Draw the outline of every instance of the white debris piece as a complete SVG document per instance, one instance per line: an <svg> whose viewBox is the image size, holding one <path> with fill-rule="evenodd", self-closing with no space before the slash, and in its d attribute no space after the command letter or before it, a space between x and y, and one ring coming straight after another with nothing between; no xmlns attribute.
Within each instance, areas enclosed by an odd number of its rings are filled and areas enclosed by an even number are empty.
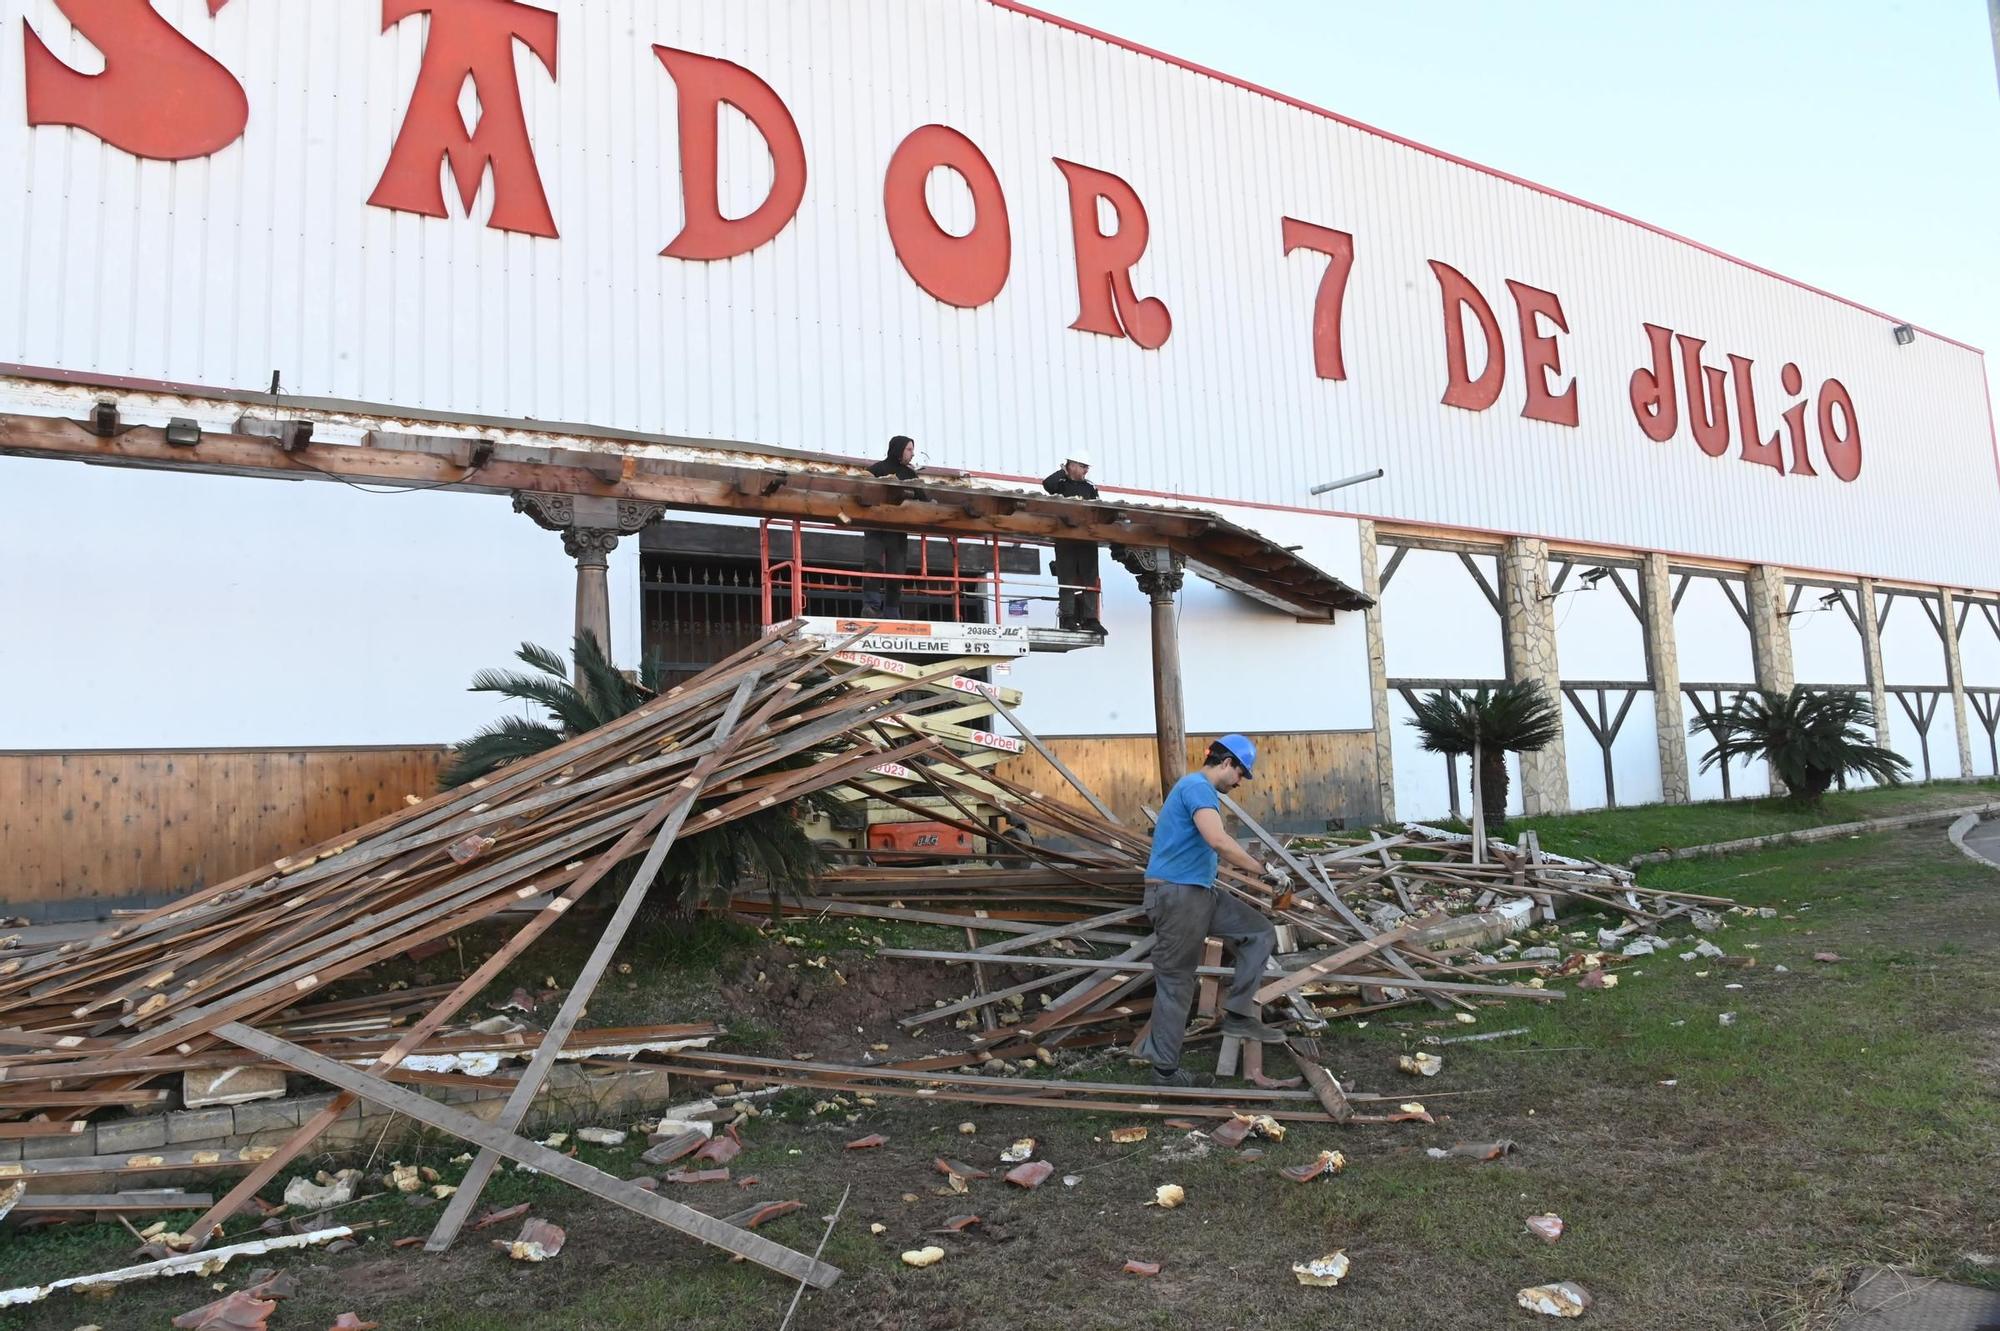
<svg viewBox="0 0 2000 1331"><path fill-rule="evenodd" d="M1522 1308L1554 1317L1569 1318L1579 1317L1594 1302L1588 1292L1580 1285L1568 1281L1523 1289L1517 1292L1517 1304Z"/></svg>
<svg viewBox="0 0 2000 1331"><path fill-rule="evenodd" d="M1307 1262L1294 1264L1292 1270L1298 1282L1302 1285L1316 1287L1335 1287L1347 1274L1351 1263L1343 1251L1337 1251Z"/></svg>
<svg viewBox="0 0 2000 1331"><path fill-rule="evenodd" d="M237 1256L260 1256L274 1252L310 1247L351 1236L355 1231L344 1225L297 1235L285 1235L179 1255L111 1271L57 1280L49 1284L0 1290L0 1307L20 1306L40 1301L64 1289L96 1290L157 1277L194 1274L206 1277L218 1274Z"/></svg>
<svg viewBox="0 0 2000 1331"><path fill-rule="evenodd" d="M283 1195L285 1204L307 1210L315 1210L352 1201L354 1185L351 1178L341 1178L328 1185L320 1185L302 1174L290 1180Z"/></svg>

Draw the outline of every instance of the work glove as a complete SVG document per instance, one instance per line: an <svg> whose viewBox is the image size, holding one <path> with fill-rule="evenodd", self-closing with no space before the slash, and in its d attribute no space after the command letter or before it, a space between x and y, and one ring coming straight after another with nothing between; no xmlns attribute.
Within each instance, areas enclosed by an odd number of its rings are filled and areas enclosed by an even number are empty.
<svg viewBox="0 0 2000 1331"><path fill-rule="evenodd" d="M1287 887L1291 885L1292 877L1288 868L1280 862L1267 862L1264 866L1264 878L1276 887Z"/></svg>

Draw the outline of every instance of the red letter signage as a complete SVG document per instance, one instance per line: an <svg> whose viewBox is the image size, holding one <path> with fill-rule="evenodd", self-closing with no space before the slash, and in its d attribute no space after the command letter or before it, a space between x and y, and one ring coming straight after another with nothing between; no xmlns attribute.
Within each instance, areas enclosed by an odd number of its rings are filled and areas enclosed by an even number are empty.
<svg viewBox="0 0 2000 1331"><path fill-rule="evenodd" d="M1731 436L1727 403L1724 398L1727 370L1703 365L1700 356L1707 342L1684 335L1676 335L1681 357L1688 420L1697 446L1708 456L1720 457L1727 451Z"/></svg>
<svg viewBox="0 0 2000 1331"><path fill-rule="evenodd" d="M1862 464L1862 445L1859 427L1852 400L1845 386L1838 379L1828 379L1822 384L1817 405L1818 429L1823 454L1829 467L1840 480L1851 483L1858 477ZM1836 430L1836 413L1845 428Z"/></svg>
<svg viewBox="0 0 2000 1331"><path fill-rule="evenodd" d="M237 141L248 122L248 102L241 84L227 69L178 32L145 0L56 0L56 6L104 57L102 73L83 75L58 60L23 18L26 106L29 125L62 125L84 129L114 147L143 158L174 161L208 156ZM211 16L228 0L207 0Z"/></svg>
<svg viewBox="0 0 2000 1331"><path fill-rule="evenodd" d="M1567 333L1569 329L1557 295L1510 279L1506 282L1517 306L1523 365L1527 383L1527 398L1522 414L1524 418L1575 427L1580 423L1575 380L1560 394L1550 392L1549 375L1561 373L1561 360L1555 337L1541 332L1538 320L1545 318L1560 332Z"/></svg>
<svg viewBox="0 0 2000 1331"><path fill-rule="evenodd" d="M1144 206L1131 186L1115 175L1056 158L1055 162L1068 182L1080 311L1070 328L1130 339L1143 349L1152 350L1162 346L1171 334L1171 315L1163 301L1153 297L1139 299L1129 270L1142 258L1149 240L1149 225ZM1108 235L1101 230L1098 201L1108 202L1117 218L1117 229Z"/></svg>
<svg viewBox="0 0 2000 1331"><path fill-rule="evenodd" d="M1505 378L1505 351L1497 321L1488 302L1473 284L1453 267L1435 260L1428 262L1439 284L1442 298L1448 372L1448 384L1441 403L1480 412L1492 406L1499 396ZM1463 315L1468 308L1479 323L1486 349L1486 363L1477 381L1470 378Z"/></svg>
<svg viewBox="0 0 2000 1331"><path fill-rule="evenodd" d="M1354 262L1353 235L1288 217L1281 219L1285 255L1304 249L1326 255L1330 260L1321 280L1315 301L1312 328L1315 371L1319 379L1346 380L1343 339L1343 300Z"/></svg>
<svg viewBox="0 0 2000 1331"><path fill-rule="evenodd" d="M1678 398L1672 352L1674 334L1671 329L1648 323L1644 325L1650 343L1652 360L1651 367L1635 370L1629 379L1628 396L1635 417L1647 437L1656 442L1667 442L1678 430Z"/></svg>
<svg viewBox="0 0 2000 1331"><path fill-rule="evenodd" d="M1780 438L1775 434L1768 441L1760 439L1761 427L1757 413L1752 375L1753 361L1731 353L1730 360L1741 441L1740 456L1744 461L1772 467L1782 476L1785 470Z"/></svg>
<svg viewBox="0 0 2000 1331"><path fill-rule="evenodd" d="M448 161L465 210L470 210L489 167L494 185L490 227L550 238L558 235L537 167L515 71L513 45L518 39L556 76L557 14L510 0L383 0L383 31L415 14L429 12L430 22L421 65L406 116L383 175L368 203L376 207L447 218L439 164ZM481 104L476 131L468 132L457 103L469 77Z"/></svg>
<svg viewBox="0 0 2000 1331"><path fill-rule="evenodd" d="M903 141L890 161L884 183L884 204L888 231L898 259L917 284L938 300L962 308L977 308L995 299L1007 281L1011 260L1011 234L1004 193L990 162L968 137L945 126L933 124L917 129ZM941 165L959 174L971 191L975 210L973 228L963 236L953 235L938 224L926 200L925 185L933 170Z"/></svg>
<svg viewBox="0 0 2000 1331"><path fill-rule="evenodd" d="M1808 455L1804 420L1808 403L1802 399L1782 413L1792 452L1792 475L1817 476ZM1788 362L1781 370L1780 382L1784 392L1791 396L1800 393L1804 380L1796 363Z"/></svg>
<svg viewBox="0 0 2000 1331"><path fill-rule="evenodd" d="M662 253L670 257L704 261L727 259L748 253L775 237L796 214L806 187L806 159L799 131L786 105L769 86L749 70L729 62L655 44L654 51L676 84L684 226ZM760 207L741 218L725 218L719 208L718 119L722 103L733 106L751 122L765 141L773 162L772 187Z"/></svg>

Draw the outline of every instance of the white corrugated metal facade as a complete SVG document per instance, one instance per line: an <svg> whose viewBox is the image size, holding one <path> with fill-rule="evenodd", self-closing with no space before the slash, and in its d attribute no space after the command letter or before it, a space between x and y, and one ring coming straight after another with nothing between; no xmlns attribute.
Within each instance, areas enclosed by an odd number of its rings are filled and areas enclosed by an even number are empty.
<svg viewBox="0 0 2000 1331"><path fill-rule="evenodd" d="M1225 500L1307 507L1311 483L1380 465L1388 477L1341 502L1397 519L1984 587L2000 581L1999 486L1979 354L1926 333L1898 347L1889 320L1573 202L986 0L575 0L550 5L560 20L556 76L518 43L513 67L560 239L490 229L491 182L467 218L434 219L370 206L424 54L426 18L382 28L377 5L160 2L160 11L243 82L251 112L241 140L198 161L141 161L80 130L26 125L20 60L0 59L0 153L26 197L1 215L0 361L225 387L263 386L275 368L294 393L857 453L898 429L917 435L935 462L1037 476L1076 440L1095 449L1103 482ZM800 126L810 175L798 216L761 249L722 263L660 257L681 222L675 94L652 43L736 61L772 86ZM1699 451L1688 432L1653 444L1634 421L1626 383L1647 358L1646 321L1707 340L1707 364L1751 358L1764 435L1782 431L1779 366L1795 360L1810 392L1835 377L1852 393L1865 447L1859 479L1801 478ZM1005 188L1013 235L1011 278L990 305L962 311L927 296L899 265L883 224L883 169L905 135L935 121L980 145ZM1172 309L1173 335L1160 350L1068 328L1078 309L1066 187L1057 156L1119 175L1145 201L1153 236L1135 283ZM1429 260L1464 272L1491 300L1507 341L1508 383L1490 411L1447 408L1440 297ZM1559 344L1580 401L1578 429L1521 419L1525 376L1507 278L1558 294L1571 331ZM1357 256L1345 312L1347 381L1315 378L1309 329L1324 260L1282 252L1284 216L1352 232ZM771 168L760 137L726 111L719 173L725 214L760 202ZM9 44L24 19L59 58L87 73L103 62L51 0L9 0L0 10ZM962 186L940 172L931 192L948 229L967 222Z"/></svg>
<svg viewBox="0 0 2000 1331"><path fill-rule="evenodd" d="M1617 216L994 0L543 0L558 24L555 72L517 41L511 71L559 237L496 230L490 177L467 212L448 183L443 219L371 206L435 31L421 15L384 27L376 0L153 0L153 9L239 80L250 110L241 139L192 161L142 160L82 129L27 124L23 32L84 75L106 63L55 0L0 0L0 162L17 188L0 226L0 365L121 379L148 423L179 412L146 385L261 391L277 371L287 393L409 411L515 418L858 455L909 432L934 465L1033 479L1085 446L1100 485L1201 501L1360 587L1366 517L1382 519L1382 562L1399 541L1526 534L1565 544L1818 572L1859 605L1861 579L2000 590L2000 468L1980 353L1926 330L1899 346L1893 320ZM366 498L350 489L136 475L0 458L0 690L50 703L0 723L0 747L400 744L457 740L493 713L462 685L521 641L567 641L572 574L556 540L490 497ZM1313 627L1191 578L1181 603L1189 730L1368 731L1375 722L1363 617ZM797 216L752 253L711 263L662 256L684 220L675 86L654 44L738 63L769 85L797 122L808 178ZM973 310L935 300L904 270L885 226L884 173L904 138L936 123L976 142L1003 184L1012 239L1005 289ZM1408 548L1382 610L1393 787L1403 814L1442 813L1452 791L1442 759L1419 753L1398 683L1503 677L1497 606L1453 548ZM1571 584L1555 615L1562 678L1630 694L1631 723L1600 753L1577 700L1564 704L1570 803L1658 799L1665 783L1643 637L1625 603ZM1684 394L1675 436L1654 443L1636 420L1627 385L1651 360L1647 323L1706 341L1706 366L1748 358L1764 438L1803 396L1814 477L1745 463L1734 391L1724 457L1696 446ZM1146 600L1107 561L1104 648L1014 665L1030 722L1050 736L1152 732ZM1173 314L1162 347L1082 331L1068 188L1057 158L1118 176L1144 201L1151 240L1132 280ZM1681 681L1720 700L1755 683L1741 574L1704 570L1674 601ZM1502 331L1506 384L1490 410L1445 406L1446 341L1434 261L1463 273L1488 299ZM1509 280L1557 295L1566 320L1554 390L1575 386L1578 426L1523 419L1527 374ZM1316 377L1312 328L1325 258L1283 248L1288 216L1355 237L1343 322L1346 380ZM1789 628L1801 682L1868 687L1857 616L1818 605L1815 585ZM1885 686L1935 703L1945 664L1922 605L1896 605L1880 624ZM723 110L717 181L724 214L751 213L772 185L771 154L743 114ZM1857 478L1837 479L1819 443L1813 395L1832 378L1850 395L1864 446ZM2000 608L1981 608L1964 627L1965 689L2000 710ZM613 564L615 647L631 663L640 637L636 541ZM1961 771L1947 719L1922 736L1892 701L1887 728L1942 776ZM960 235L976 220L965 184L936 171L927 194L941 227ZM77 388L0 396L0 409L76 416L89 404ZM1383 480L1315 501L1312 484L1379 467ZM2000 746L1975 727L1970 770L1989 774ZM227 428L236 403L190 404L206 429ZM1762 765L1729 773L1734 796L1768 789ZM1466 556L1496 582L1495 541ZM1724 793L1714 771L1692 777L1697 798ZM504 88L460 103L483 118ZM42 641L27 626L86 620Z"/></svg>

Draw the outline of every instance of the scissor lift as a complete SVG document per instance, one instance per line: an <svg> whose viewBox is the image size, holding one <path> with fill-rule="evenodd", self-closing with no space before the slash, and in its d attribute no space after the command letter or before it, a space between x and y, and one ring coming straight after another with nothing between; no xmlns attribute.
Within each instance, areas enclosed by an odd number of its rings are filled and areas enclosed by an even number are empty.
<svg viewBox="0 0 2000 1331"><path fill-rule="evenodd" d="M994 698L1012 709L1022 701L1020 691L993 683L992 674L1032 651L1066 652L1103 644L1102 635L1035 623L1065 589L1045 575L1047 543L946 531L911 531L917 557L904 573L884 573L808 558L811 536L848 533L840 524L766 518L759 526L763 625L802 620L808 633L846 645L838 656L864 688L882 688L907 680L916 695L962 697L964 703L909 718L910 726L949 745L963 762L985 771L1025 751L1023 741L999 725ZM963 813L935 795L914 796L919 778L894 764L884 764L863 787L874 795L856 817L818 818L810 830L823 849L884 863L917 863L986 853L988 846L937 819ZM811 613L861 596L885 579L897 582L903 595L944 618ZM1035 548L1034 575L1006 572L1006 553ZM980 802L972 811L991 825L1000 815L994 806Z"/></svg>

